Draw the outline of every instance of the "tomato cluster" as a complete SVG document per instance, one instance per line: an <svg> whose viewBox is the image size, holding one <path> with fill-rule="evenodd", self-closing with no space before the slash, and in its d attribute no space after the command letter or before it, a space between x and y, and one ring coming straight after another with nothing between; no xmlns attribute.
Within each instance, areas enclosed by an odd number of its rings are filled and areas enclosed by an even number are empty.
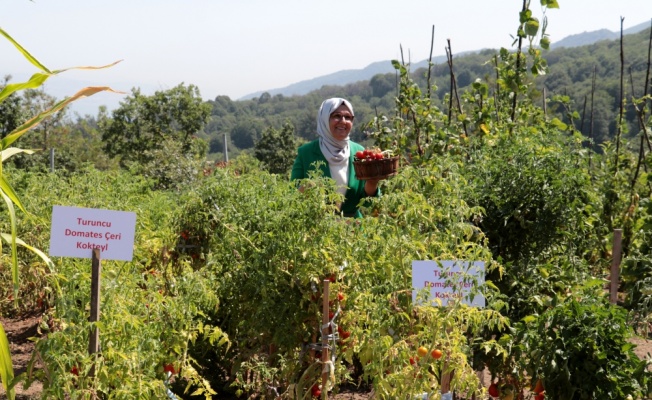
<svg viewBox="0 0 652 400"><path fill-rule="evenodd" d="M428 355L435 360L439 360L442 357L443 353L439 348L435 348L430 351L424 346L419 346L417 350L417 354L409 358L409 361L412 366L419 364L420 359L425 359Z"/></svg>
<svg viewBox="0 0 652 400"><path fill-rule="evenodd" d="M443 355L442 351L436 348L429 352L427 348L423 346L421 346L417 349L417 353L418 357L415 359L426 357L430 352L430 356L435 359L440 359Z"/></svg>
<svg viewBox="0 0 652 400"><path fill-rule="evenodd" d="M356 152L355 155L355 159L359 161L381 160L385 157L383 153L379 150L375 149L364 149L366 150L361 150Z"/></svg>

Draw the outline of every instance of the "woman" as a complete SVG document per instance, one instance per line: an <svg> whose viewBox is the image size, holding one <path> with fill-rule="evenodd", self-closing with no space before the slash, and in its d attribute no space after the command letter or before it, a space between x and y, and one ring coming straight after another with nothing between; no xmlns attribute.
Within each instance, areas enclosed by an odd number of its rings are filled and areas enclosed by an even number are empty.
<svg viewBox="0 0 652 400"><path fill-rule="evenodd" d="M371 180L361 181L356 178L353 162L355 153L360 150L364 150L363 146L350 140L349 136L353 126L354 114L352 105L347 100L340 98L330 98L323 102L318 112L317 127L318 139L303 145L299 149L292 169L291 180L303 179L308 178L309 172L317 168L316 163L321 162L321 169L323 176L332 178L336 181L337 191L344 195L344 201L341 205L341 212L346 217L362 217L358 205L363 198L379 195L378 180Z"/></svg>

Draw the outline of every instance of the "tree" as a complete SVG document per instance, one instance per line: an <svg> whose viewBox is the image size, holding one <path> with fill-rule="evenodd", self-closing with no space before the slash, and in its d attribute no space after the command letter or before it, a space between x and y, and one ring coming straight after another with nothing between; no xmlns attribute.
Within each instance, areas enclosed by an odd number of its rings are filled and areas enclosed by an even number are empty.
<svg viewBox="0 0 652 400"><path fill-rule="evenodd" d="M369 82L369 86L371 87L372 91L372 96L379 98L384 96L388 93L396 90L396 77L392 74L378 74L373 76Z"/></svg>
<svg viewBox="0 0 652 400"><path fill-rule="evenodd" d="M191 142L194 135L200 131L208 120L211 110L211 105L202 100L198 88L193 85L184 86L183 83L169 90L156 92L151 96L142 95L139 89L134 88L131 95L117 109L112 112L112 117L102 120L100 126L104 143L105 150L110 157L120 157L121 166L127 166L133 162L143 163L151 161L151 150L156 149L164 140L174 140L179 142L181 151L186 152L192 152Z"/></svg>
<svg viewBox="0 0 652 400"><path fill-rule="evenodd" d="M290 169L293 163L296 150L296 140L294 136L294 126L287 120L280 131L270 127L264 131L260 140L255 143L254 156L261 161L262 167L272 173L279 174L287 173Z"/></svg>
<svg viewBox="0 0 652 400"><path fill-rule="evenodd" d="M235 126L231 131L230 136L234 145L241 149L249 149L254 147L256 141L260 136L261 133L264 129L262 121L258 119L246 118L245 119L239 120Z"/></svg>

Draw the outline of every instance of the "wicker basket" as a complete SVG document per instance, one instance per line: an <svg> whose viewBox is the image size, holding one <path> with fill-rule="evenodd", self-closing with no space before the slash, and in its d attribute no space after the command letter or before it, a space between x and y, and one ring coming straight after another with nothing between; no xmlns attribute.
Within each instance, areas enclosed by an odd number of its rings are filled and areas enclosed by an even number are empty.
<svg viewBox="0 0 652 400"><path fill-rule="evenodd" d="M382 179L395 175L397 173L399 162L399 156L389 158L385 158L380 160L369 160L361 161L357 160L353 163L356 175L359 180Z"/></svg>

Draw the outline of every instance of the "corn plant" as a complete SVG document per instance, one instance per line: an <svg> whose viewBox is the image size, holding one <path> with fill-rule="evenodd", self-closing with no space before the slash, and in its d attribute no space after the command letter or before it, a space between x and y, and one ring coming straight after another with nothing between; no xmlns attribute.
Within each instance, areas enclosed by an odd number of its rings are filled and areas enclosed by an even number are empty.
<svg viewBox="0 0 652 400"><path fill-rule="evenodd" d="M42 251L25 243L18 237L16 227L16 206L23 212L28 213L22 202L7 180L2 169L2 163L11 156L22 153L33 154L32 150L22 149L10 146L18 139L45 119L61 110L69 104L81 98L103 91L116 92L108 87L87 87L80 90L72 96L63 99L55 104L51 108L32 117L0 140L0 194L6 205L10 223L10 233L0 232L0 254L2 250L2 240L10 246L12 279L14 294L14 303L18 303L18 290L19 286L17 248L20 245L35 253L49 266L53 266L52 262ZM11 94L21 90L38 88L50 77L71 69L101 69L115 65L118 61L108 65L96 67L91 66L70 68L59 70L51 70L41 63L17 42L6 32L0 28L0 34L12 43L25 58L38 69L27 82L8 84L0 91L0 103L8 98ZM0 378L10 400L15 398L14 386L20 379L14 378L8 340L4 329L0 323L0 366Z"/></svg>

